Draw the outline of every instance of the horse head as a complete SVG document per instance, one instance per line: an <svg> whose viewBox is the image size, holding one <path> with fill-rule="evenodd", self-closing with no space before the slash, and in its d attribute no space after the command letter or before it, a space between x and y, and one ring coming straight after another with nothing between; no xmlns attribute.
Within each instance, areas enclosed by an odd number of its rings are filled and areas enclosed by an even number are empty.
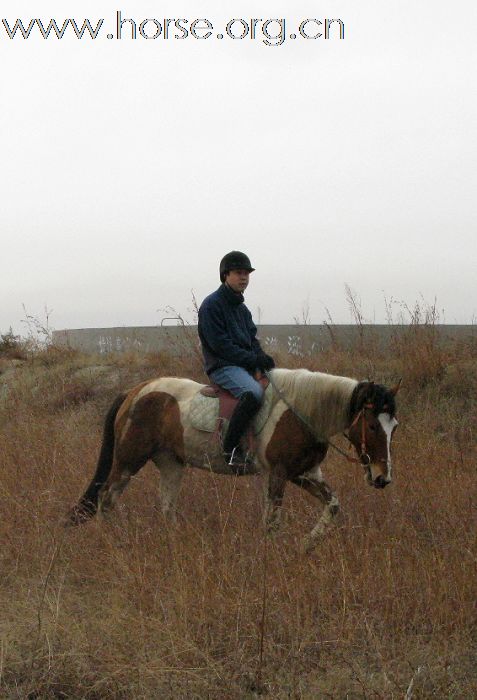
<svg viewBox="0 0 477 700"><path fill-rule="evenodd" d="M348 431L348 437L358 453L359 458L365 469L365 476L368 483L376 488L383 488L392 481L391 439L397 426L395 397L401 384L401 379L395 386L389 389L373 382L362 382L356 387L351 406L351 424Z"/></svg>

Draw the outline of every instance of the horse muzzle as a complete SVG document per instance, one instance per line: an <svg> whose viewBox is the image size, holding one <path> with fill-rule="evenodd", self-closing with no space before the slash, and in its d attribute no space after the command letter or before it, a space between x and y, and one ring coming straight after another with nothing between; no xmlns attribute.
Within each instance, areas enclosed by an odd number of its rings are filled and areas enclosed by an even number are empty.
<svg viewBox="0 0 477 700"><path fill-rule="evenodd" d="M374 487L378 489L382 489L389 483L386 479L386 478L381 474L376 477L372 483Z"/></svg>
<svg viewBox="0 0 477 700"><path fill-rule="evenodd" d="M374 479L370 465L365 468L365 477L368 484L373 487L377 489L382 489L386 487L390 482L391 484L391 480L382 474L378 474Z"/></svg>

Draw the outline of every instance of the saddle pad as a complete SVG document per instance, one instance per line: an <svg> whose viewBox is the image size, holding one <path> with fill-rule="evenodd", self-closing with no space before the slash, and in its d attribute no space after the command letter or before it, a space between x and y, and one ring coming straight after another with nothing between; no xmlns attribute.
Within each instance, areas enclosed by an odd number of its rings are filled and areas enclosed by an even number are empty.
<svg viewBox="0 0 477 700"><path fill-rule="evenodd" d="M191 401L189 412L189 418L192 426L196 429L212 433L216 430L219 417L219 399L202 395L199 390L195 395ZM259 434L263 428L268 418L271 409L273 393L273 389L270 383L265 392L263 404L253 420L253 428L255 434Z"/></svg>

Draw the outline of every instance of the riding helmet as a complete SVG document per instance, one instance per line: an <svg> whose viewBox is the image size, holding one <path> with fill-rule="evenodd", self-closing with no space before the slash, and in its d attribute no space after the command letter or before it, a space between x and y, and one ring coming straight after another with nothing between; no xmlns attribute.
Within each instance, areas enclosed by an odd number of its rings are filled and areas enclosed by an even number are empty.
<svg viewBox="0 0 477 700"><path fill-rule="evenodd" d="M256 269L252 267L250 260L247 255L239 251L231 251L222 258L219 269L221 283L225 281L225 277L227 273L233 270L245 270L252 272Z"/></svg>

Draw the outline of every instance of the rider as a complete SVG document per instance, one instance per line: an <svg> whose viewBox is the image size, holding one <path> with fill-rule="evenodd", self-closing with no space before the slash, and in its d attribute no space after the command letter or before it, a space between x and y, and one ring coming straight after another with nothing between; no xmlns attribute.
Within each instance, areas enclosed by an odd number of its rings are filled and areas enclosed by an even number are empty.
<svg viewBox="0 0 477 700"><path fill-rule="evenodd" d="M249 309L245 306L243 293L248 286L250 273L254 271L248 256L239 251L231 251L222 258L219 269L221 285L217 290L205 298L199 309L198 320L198 328L204 359L206 373L213 382L228 390L239 400L230 421L223 445L225 460L231 466L241 467L248 462L247 457L241 450L240 440L251 419L258 410L263 400L264 391L261 385L254 377L256 370L267 371L275 366L274 359L263 351L256 336L257 329L253 322Z"/></svg>

